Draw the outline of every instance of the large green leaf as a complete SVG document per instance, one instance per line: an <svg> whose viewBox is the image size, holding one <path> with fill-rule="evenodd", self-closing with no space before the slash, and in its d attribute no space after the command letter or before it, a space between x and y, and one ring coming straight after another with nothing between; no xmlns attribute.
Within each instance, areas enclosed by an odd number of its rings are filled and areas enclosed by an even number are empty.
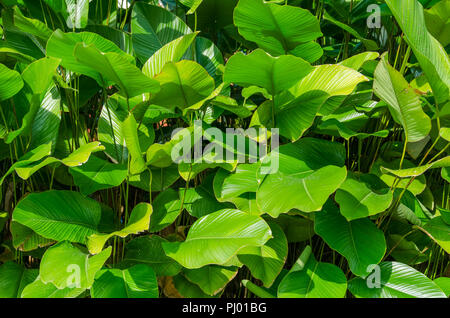
<svg viewBox="0 0 450 318"><path fill-rule="evenodd" d="M0 266L0 298L19 298L23 290L26 286L34 281L38 274L38 270L34 269L26 269L24 265L20 265L16 263L12 262L6 262Z"/></svg>
<svg viewBox="0 0 450 318"><path fill-rule="evenodd" d="M53 57L61 59L61 65L65 68L74 72L88 76L95 79L99 85L104 85L103 81L102 74L89 66L79 62L74 55L74 50L77 44L82 43L86 45L93 45L100 51L104 53L112 52L119 54L131 64L136 60L130 55L126 54L112 42L95 33L90 32L70 33L65 33L58 29L52 35L48 41L46 48L47 55Z"/></svg>
<svg viewBox="0 0 450 318"><path fill-rule="evenodd" d="M382 262L379 266L380 277L379 281L380 285L378 287L373 284L376 283L376 277L371 277L378 272L376 271L365 280L361 278L354 278L349 283L349 289L354 296L365 298L446 298L446 296L437 285L422 273L407 265L397 262Z"/></svg>
<svg viewBox="0 0 450 318"><path fill-rule="evenodd" d="M58 289L53 283L46 283L42 282L41 278L39 276L36 280L26 286L23 290L21 294L21 298L76 298L87 289L83 288L75 288L77 287L71 288L67 287L62 289Z"/></svg>
<svg viewBox="0 0 450 318"><path fill-rule="evenodd" d="M271 232L269 227L260 217L247 214L238 210L232 210L226 209L205 216L197 220L190 229L186 239L184 242L163 243L163 247L167 255L175 260L183 266L190 269L202 267L206 265L213 264L221 265L226 263L242 249L247 246L262 246L271 238Z"/></svg>
<svg viewBox="0 0 450 318"><path fill-rule="evenodd" d="M450 253L450 225L445 222L443 216L434 217L434 218L427 222L427 224L423 227L440 246L448 253Z"/></svg>
<svg viewBox="0 0 450 318"><path fill-rule="evenodd" d="M99 190L106 189L118 186L124 181L127 175L127 170L125 164L113 164L105 160L99 158L95 156L91 156L85 164L77 167L73 167L68 170L73 177L74 183L80 188L80 192L85 195L89 195Z"/></svg>
<svg viewBox="0 0 450 318"><path fill-rule="evenodd" d="M380 180L376 176L368 174L353 174L348 176L346 180L336 192L335 199L339 205L341 214L349 221L366 217L385 211L390 205L393 198L393 194L387 186Z"/></svg>
<svg viewBox="0 0 450 318"><path fill-rule="evenodd" d="M145 160L143 158L142 153L139 142L138 135L138 126L134 116L131 112L122 124L122 131L125 141L126 146L129 153L130 158L129 169L131 174L138 174L144 171L146 168Z"/></svg>
<svg viewBox="0 0 450 318"><path fill-rule="evenodd" d="M160 193L155 199L153 203L155 210L151 216L150 225L150 232L158 232L172 224L176 219L181 212L181 201L178 192L170 188Z"/></svg>
<svg viewBox="0 0 450 318"><path fill-rule="evenodd" d="M340 253L347 259L351 271L356 275L365 277L369 274L368 267L372 265L377 264L381 261L386 251L386 244L383 232L376 227L376 225L367 218L359 219L349 222L340 214L338 208L330 201L325 205L323 210L315 214L315 232L333 249Z"/></svg>
<svg viewBox="0 0 450 318"><path fill-rule="evenodd" d="M276 224L270 223L273 238L266 242L266 244L260 247L252 246L241 249L238 253L238 257L239 261L248 267L254 277L262 281L265 287L270 287L273 283L282 269L287 258L288 248L286 236L281 228Z"/></svg>
<svg viewBox="0 0 450 318"><path fill-rule="evenodd" d="M141 202L134 207L129 218L128 222L125 227L121 230L113 232L109 234L98 234L94 233L88 237L87 246L91 254L97 254L101 252L105 244L108 239L114 236L118 236L124 238L131 234L137 234L141 232L145 231L149 229L150 221L150 217L153 211L152 207L149 203Z"/></svg>
<svg viewBox="0 0 450 318"><path fill-rule="evenodd" d="M155 235L150 236L144 236L136 238L127 243L125 249L125 254L124 259L121 265L125 267L132 266L136 264L145 264L153 268L157 276L174 276L181 271L181 265L171 258L166 255L161 244L168 241L163 238Z"/></svg>
<svg viewBox="0 0 450 318"><path fill-rule="evenodd" d="M66 240L81 243L85 243L88 236L97 233L99 224L102 216L101 206L97 201L87 198L76 192L52 190L46 192L30 194L20 201L14 209L12 220L29 228L43 237L59 241Z"/></svg>
<svg viewBox="0 0 450 318"><path fill-rule="evenodd" d="M105 269L98 272L91 290L91 294L92 298L158 298L159 294L158 289L158 285L155 273L151 267L143 264L140 264L124 270L116 269Z"/></svg>
<svg viewBox="0 0 450 318"><path fill-rule="evenodd" d="M22 88L24 84L20 74L16 71L10 69L6 66L4 64L0 64L0 101L2 101L10 98L19 92Z"/></svg>
<svg viewBox="0 0 450 318"><path fill-rule="evenodd" d="M73 53L77 61L89 67L99 73L103 80L101 85L106 86L106 80L112 81L119 86L119 92L123 97L130 98L145 93L155 93L159 91L159 86L158 82L144 75L137 67L130 63L128 59L121 54L113 52L104 53L98 49L94 44L87 45L83 43L78 43L75 47Z"/></svg>
<svg viewBox="0 0 450 318"><path fill-rule="evenodd" d="M152 78L163 70L164 66L169 62L179 62L183 57L195 39L198 33L199 32L184 35L166 44L151 56L145 63L141 71L147 76Z"/></svg>
<svg viewBox="0 0 450 318"><path fill-rule="evenodd" d="M199 286L202 291L207 294L211 296L217 295L238 273L238 268L218 266L219 265L209 265L201 268L195 269L187 269L183 271L185 276L187 280Z"/></svg>
<svg viewBox="0 0 450 318"><path fill-rule="evenodd" d="M328 263L318 262L312 253L311 247L307 246L288 274L283 279L279 285L277 295L281 298L344 298L347 288L347 280L344 274L340 268L332 264Z"/></svg>
<svg viewBox="0 0 450 318"><path fill-rule="evenodd" d="M133 46L137 57L144 63L156 52L166 44L180 37L181 36L192 32L186 24L178 17L169 11L156 5L151 5L143 2L139 2L134 5L132 15L131 26Z"/></svg>
<svg viewBox="0 0 450 318"><path fill-rule="evenodd" d="M43 167L53 164L62 164L69 167L79 166L87 161L93 152L100 151L104 149L99 142L93 142L84 145L74 151L65 158L61 159L55 158L51 156L47 157L51 151L51 143L41 145L30 151L13 164L0 181L0 185L8 175L14 171L17 173L20 178L27 179L37 171Z"/></svg>
<svg viewBox="0 0 450 318"><path fill-rule="evenodd" d="M449 96L450 78L450 60L447 53L442 46L428 31L425 22L422 5L417 0L407 0L403 1L387 0L386 2L401 28L405 36L405 39L410 46L426 75L436 97L438 103L442 103L448 100Z"/></svg>
<svg viewBox="0 0 450 318"><path fill-rule="evenodd" d="M285 55L278 57L272 57L261 49L257 49L247 56L239 52L233 55L227 62L224 75L224 82L237 84L246 87L254 86L255 85L266 89L270 94L274 95L290 88L314 69L309 63L300 58L290 55Z"/></svg>
<svg viewBox="0 0 450 318"><path fill-rule="evenodd" d="M264 169L267 174L259 187L256 197L257 203L261 210L275 217L282 213L286 213L293 209L298 209L305 212L319 211L332 193L336 191L345 179L347 172L344 165L345 159L345 150L342 145L324 140L311 138L302 138L298 142L281 146L270 153L261 167L261 173Z"/></svg>
<svg viewBox="0 0 450 318"><path fill-rule="evenodd" d="M282 6L274 3L268 3L261 0L240 0L234 11L234 23L238 28L239 32L245 39L257 43L259 47L274 55L279 55L290 54L301 57L311 62L316 61L323 53L319 45L313 41L322 35L320 28L319 21L308 10L296 7L286 5Z"/></svg>
<svg viewBox="0 0 450 318"><path fill-rule="evenodd" d="M111 254L112 248L110 247L98 254L91 257L67 241L63 241L53 246L46 251L41 260L39 274L43 283L53 283L58 289L71 288L91 288L96 274L102 267Z"/></svg>
<svg viewBox="0 0 450 318"><path fill-rule="evenodd" d="M151 98L151 103L171 109L177 108L184 109L189 107L208 97L214 90L215 84L213 79L202 66L195 62L186 60L175 63L169 62L163 67L162 72L154 78L161 84L161 90Z"/></svg>
<svg viewBox="0 0 450 318"><path fill-rule="evenodd" d="M424 112L421 106L421 102L414 90L403 77L399 72L389 65L386 54L384 55L375 70L374 91L380 98L388 104L390 112L394 120L404 128L406 142L416 142L425 138L431 130L431 120Z"/></svg>

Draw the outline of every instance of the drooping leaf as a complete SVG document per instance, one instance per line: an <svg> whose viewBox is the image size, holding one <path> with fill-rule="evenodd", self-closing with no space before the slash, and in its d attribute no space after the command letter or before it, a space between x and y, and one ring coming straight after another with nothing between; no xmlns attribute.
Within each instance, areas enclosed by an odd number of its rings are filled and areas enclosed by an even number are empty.
<svg viewBox="0 0 450 318"><path fill-rule="evenodd" d="M238 252L238 257L239 261L248 267L254 277L261 280L266 288L271 286L282 269L286 260L288 251L287 239L282 230L277 224L269 223L272 232L273 238L266 242L266 244L260 247L245 247Z"/></svg>
<svg viewBox="0 0 450 318"><path fill-rule="evenodd" d="M160 231L168 226L173 223L181 212L181 201L178 192L170 188L165 191L160 193L155 199L153 203L155 209L151 216L150 225L150 232L156 232Z"/></svg>
<svg viewBox="0 0 450 318"><path fill-rule="evenodd" d="M158 289L158 285L155 273L152 268L147 265L139 264L125 270L115 269L106 269L102 270L97 274L91 290L91 294L92 298L158 298L159 294Z"/></svg>
<svg viewBox="0 0 450 318"><path fill-rule="evenodd" d="M384 101L388 104L390 112L394 120L404 128L406 142L415 142L424 139L430 131L431 127L431 119L423 112L419 98L400 73L390 66L384 54L375 71L374 92Z"/></svg>
<svg viewBox="0 0 450 318"><path fill-rule="evenodd" d="M123 59L127 60L129 64L134 63L134 58L130 55L126 54L112 42L95 33L90 32L70 33L65 33L58 29L59 30L54 31L47 43L46 50L48 56L61 59L61 65L66 68L74 72L88 76L96 80L99 85L103 85L106 78L102 78L102 74L89 66L79 62L74 55L74 50L77 44L82 43L88 46L90 45L94 45L96 49L104 53L108 53L110 52L120 54Z"/></svg>
<svg viewBox="0 0 450 318"><path fill-rule="evenodd" d="M67 241L63 241L53 246L47 250L41 260L39 274L43 283L53 283L58 289L71 288L90 288L94 282L95 275L102 267L111 254L112 248L110 247L98 254L91 257Z"/></svg>
<svg viewBox="0 0 450 318"><path fill-rule="evenodd" d="M273 57L259 48L248 55L239 52L233 55L229 60L226 65L224 77L224 82L237 84L246 87L254 86L255 85L265 89L272 95L278 94L282 91L290 88L308 74L313 68L309 63L300 58L289 55L285 55L278 57Z"/></svg>
<svg viewBox="0 0 450 318"><path fill-rule="evenodd" d="M125 227L121 230L113 232L109 234L99 234L95 233L89 236L87 242L87 246L91 254L97 254L101 252L105 244L108 239L114 236L118 236L124 238L131 234L137 234L141 232L145 231L149 229L150 222L150 218L153 211L152 207L149 203L141 202L135 206L131 212L128 222Z"/></svg>
<svg viewBox="0 0 450 318"><path fill-rule="evenodd" d="M315 232L333 249L340 253L347 259L351 271L356 275L365 277L369 274L368 267L372 265L377 264L381 261L386 251L386 244L383 232L377 228L375 224L367 218L354 220L349 222L340 214L338 209L333 203L329 202L325 206L323 210L315 214Z"/></svg>
<svg viewBox="0 0 450 318"><path fill-rule="evenodd" d="M192 32L186 24L178 17L169 11L156 5L151 5L143 2L139 2L134 5L132 14L131 27L132 38L134 50L138 58L144 63L156 52L166 44L182 36Z"/></svg>
<svg viewBox="0 0 450 318"><path fill-rule="evenodd" d="M237 210L221 210L198 219L191 227L185 241L181 243L176 242L163 244L166 255L174 259L183 266L190 269L199 268L211 264L222 265L229 261L242 248L248 246L262 246L271 238L271 232L269 227L259 216L253 216Z"/></svg>
<svg viewBox="0 0 450 318"><path fill-rule="evenodd" d="M86 243L87 237L97 232L102 215L101 206L97 201L87 198L76 192L66 191L52 190L46 192L30 194L20 201L15 208L13 212L12 220L25 226L31 229L38 234L46 238L61 241L66 240L81 243Z"/></svg>
<svg viewBox="0 0 450 318"><path fill-rule="evenodd" d="M168 62L179 62L185 54L195 39L198 33L190 33L182 36L166 44L151 56L145 63L141 71L148 77L152 78L160 73Z"/></svg>
<svg viewBox="0 0 450 318"><path fill-rule="evenodd" d="M205 69L196 62L185 60L176 63L170 62L164 65L161 73L154 78L161 84L161 90L151 98L151 103L173 109L177 107L181 109L187 108L208 97L214 90L215 85L212 77L207 73Z"/></svg>
<svg viewBox="0 0 450 318"><path fill-rule="evenodd" d="M323 54L322 50L318 44L313 42L317 38L323 35L320 30L319 22L309 11L301 8L285 5L280 5L273 3L268 3L261 0L240 0L234 11L234 23L238 28L239 32L245 39L257 43L259 47L274 55L279 55L290 54L301 57L311 62L315 61Z"/></svg>
<svg viewBox="0 0 450 318"><path fill-rule="evenodd" d="M198 285L203 292L211 296L217 295L238 273L237 268L219 266L217 265L208 265L201 268L195 269L187 269L183 271L184 275L188 281L197 285Z"/></svg>
<svg viewBox="0 0 450 318"><path fill-rule="evenodd" d="M353 173L352 175L348 175L346 180L336 192L335 199L339 205L341 214L349 221L366 217L385 211L390 205L393 198L393 194L385 184L374 175L366 174L357 175Z"/></svg>
<svg viewBox="0 0 450 318"><path fill-rule="evenodd" d="M106 86L107 80L112 82L119 86L119 93L126 98L130 98L145 93L155 93L159 91L159 84L154 80L146 76L135 66L129 63L131 62L121 54L113 52L104 53L98 49L94 44L88 45L79 42L75 47L73 53L77 61L92 69L100 75L102 79L102 86Z"/></svg>
<svg viewBox="0 0 450 318"><path fill-rule="evenodd" d="M20 75L17 71L12 70L3 64L0 64L0 101L2 101L10 98L19 92L22 88L24 84L22 79Z"/></svg>
<svg viewBox="0 0 450 318"><path fill-rule="evenodd" d="M85 288L75 288L77 287L71 288L67 287L62 289L58 289L53 283L43 283L39 276L36 280L26 286L23 290L21 294L21 298L76 298L86 290Z"/></svg>
<svg viewBox="0 0 450 318"><path fill-rule="evenodd" d="M347 288L347 280L341 269L334 265L329 263L318 262L312 253L310 246L307 246L300 256L296 263L287 275L282 280L278 288L278 297L283 298L344 298Z"/></svg>
<svg viewBox="0 0 450 318"><path fill-rule="evenodd" d="M69 169L70 174L73 176L75 185L79 187L82 194L89 195L99 190L106 189L118 186L124 181L127 175L127 170L125 165L121 164L112 164L107 161L92 155L85 164L77 167L73 167Z"/></svg>
<svg viewBox="0 0 450 318"><path fill-rule="evenodd" d="M450 156L448 156L443 158L426 165L410 168L398 170L395 170L383 167L380 169L384 172L387 172L401 178L413 177L417 177L423 174L430 169L439 168L445 168L450 167Z"/></svg>
<svg viewBox="0 0 450 318"><path fill-rule="evenodd" d="M396 19L404 34L406 42L410 45L425 74L432 88L438 103L442 103L448 100L449 96L450 78L450 59L442 46L428 31L425 22L422 5L417 0L408 0L400 2L393 0L387 0L386 3Z"/></svg>
<svg viewBox="0 0 450 318"><path fill-rule="evenodd" d="M0 298L19 298L22 293L23 289L29 284L34 281L38 274L38 270L34 269L26 269L24 265L20 265L16 263L10 261L5 263L0 266Z"/></svg>
<svg viewBox="0 0 450 318"><path fill-rule="evenodd" d="M166 255L162 246L162 243L168 241L159 236L154 235L150 236L145 236L136 238L127 243L125 249L125 255L122 264L125 268L137 264L145 264L152 267L158 277L163 276L174 276L181 271L181 265L171 258Z"/></svg>
<svg viewBox="0 0 450 318"><path fill-rule="evenodd" d="M305 212L319 211L328 198L345 180L347 172L344 166L345 156L345 151L342 145L323 140L311 138L302 138L298 142L281 146L270 153L266 160L261 166L260 173L264 178L259 187L256 195L257 203L261 210L274 217L282 213L286 213L295 208Z"/></svg>
<svg viewBox="0 0 450 318"><path fill-rule="evenodd" d="M398 262L382 262L379 266L380 277L379 286L373 285L377 282L375 277L372 277L376 272L365 279L359 278L355 278L349 281L349 289L354 296L366 298L445 298L445 295L436 284L423 274L411 267Z"/></svg>

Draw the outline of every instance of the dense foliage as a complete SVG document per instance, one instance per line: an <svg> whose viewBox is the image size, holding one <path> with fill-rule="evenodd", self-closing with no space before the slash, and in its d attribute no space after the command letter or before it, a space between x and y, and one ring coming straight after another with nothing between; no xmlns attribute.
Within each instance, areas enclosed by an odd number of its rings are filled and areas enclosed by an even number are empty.
<svg viewBox="0 0 450 318"><path fill-rule="evenodd" d="M450 292L450 160L449 154L450 122L449 0L147 0L143 1L81 0L1 0L0 46L0 297L333 297L447 297ZM184 155L202 153L196 160L173 160L181 141L192 141ZM232 154L231 160L215 160L225 153ZM267 154L250 151L254 149L272 150Z"/></svg>

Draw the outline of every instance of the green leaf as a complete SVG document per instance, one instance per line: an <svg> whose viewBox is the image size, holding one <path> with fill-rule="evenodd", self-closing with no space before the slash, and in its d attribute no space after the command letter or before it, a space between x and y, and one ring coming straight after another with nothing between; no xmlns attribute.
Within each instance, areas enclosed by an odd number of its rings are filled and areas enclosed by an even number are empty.
<svg viewBox="0 0 450 318"><path fill-rule="evenodd" d="M0 64L0 101L2 101L10 98L17 94L22 88L24 84L20 74L16 71L10 69L3 64Z"/></svg>
<svg viewBox="0 0 450 318"><path fill-rule="evenodd" d="M155 209L151 216L150 223L150 232L157 232L162 230L172 224L176 219L181 212L181 203L178 192L170 188L169 188L158 195L153 202Z"/></svg>
<svg viewBox="0 0 450 318"><path fill-rule="evenodd" d="M81 29L86 27L88 22L89 10L89 0L66 0L66 15L67 13L66 21L67 27L71 29Z"/></svg>
<svg viewBox="0 0 450 318"><path fill-rule="evenodd" d="M181 274L179 274L173 277L173 285L175 288L177 297L194 298L215 298L212 296L210 296L206 294L202 291L198 285L192 283L188 280ZM220 294L216 296L214 297L219 297L220 295Z"/></svg>
<svg viewBox="0 0 450 318"><path fill-rule="evenodd" d="M124 238L131 234L137 234L141 232L145 231L149 229L150 222L150 218L153 211L152 207L149 203L141 202L134 207L129 218L128 222L125 227L121 230L113 232L109 234L98 234L94 233L88 237L87 246L91 254L97 254L101 252L105 244L108 239L114 236L118 236Z"/></svg>
<svg viewBox="0 0 450 318"><path fill-rule="evenodd" d="M53 244L55 240L48 239L43 237L39 235L31 229L19 223L13 221L10 226L10 230L13 238L13 246L17 249L25 252L34 250L40 247L44 247Z"/></svg>
<svg viewBox="0 0 450 318"><path fill-rule="evenodd" d="M131 23L131 28L133 47L136 55L143 64L154 54L166 44L182 36L192 32L182 19L165 9L155 5L151 5L143 2L137 2L133 7Z"/></svg>
<svg viewBox="0 0 450 318"><path fill-rule="evenodd" d="M447 297L449 297L450 295L450 278L448 277L440 277L433 280L434 283L443 290Z"/></svg>
<svg viewBox="0 0 450 318"><path fill-rule="evenodd" d="M188 281L197 285L198 285L203 292L211 296L217 295L220 291L224 289L229 282L236 276L238 272L238 268L232 268L214 265L209 265L201 268L195 269L188 269L184 270L184 275Z"/></svg>
<svg viewBox="0 0 450 318"><path fill-rule="evenodd" d="M188 16L189 14L193 14L200 5L202 4L203 0L180 0L181 3L186 6L190 8L191 9L187 12Z"/></svg>
<svg viewBox="0 0 450 318"><path fill-rule="evenodd" d="M92 298L158 298L159 295L158 286L155 273L151 267L143 264L140 264L124 270L116 269L109 269L101 270L97 275L91 290L91 294Z"/></svg>
<svg viewBox="0 0 450 318"><path fill-rule="evenodd" d="M376 281L373 276L376 272L365 279L359 278L355 278L349 281L349 289L354 296L365 298L445 298L445 295L436 284L423 274L413 268L401 263L395 262L382 262L380 265L380 283L379 288L375 286Z"/></svg>
<svg viewBox="0 0 450 318"><path fill-rule="evenodd" d="M33 94L39 95L45 92L49 87L52 82L56 69L59 65L60 59L50 57L46 57L38 60L28 65L22 73L22 77L24 81L28 86L31 90Z"/></svg>
<svg viewBox="0 0 450 318"><path fill-rule="evenodd" d="M227 62L224 75L225 84L232 83L246 87L254 86L255 85L265 89L271 94L274 95L290 88L314 69L309 63L300 58L291 55L287 55L278 57L273 57L259 48L248 55L239 52L233 55Z"/></svg>
<svg viewBox="0 0 450 318"><path fill-rule="evenodd" d="M442 103L448 100L449 96L450 78L450 60L442 45L428 32L425 22L422 5L417 0L406 0L401 2L394 0L387 0L386 3L397 21L405 36L406 41L412 49L424 72L432 88L438 103Z"/></svg>
<svg viewBox="0 0 450 318"><path fill-rule="evenodd" d="M393 194L387 186L380 180L376 176L368 174L352 174L347 176L346 180L336 192L335 199L339 205L341 214L349 221L362 218L380 213L388 209L393 199Z"/></svg>
<svg viewBox="0 0 450 318"><path fill-rule="evenodd" d="M119 186L125 179L127 175L127 170L125 164L112 164L107 161L92 155L87 162L81 166L69 168L69 172L73 177L75 185L79 187L82 194L89 195L99 190L107 189Z"/></svg>
<svg viewBox="0 0 450 318"><path fill-rule="evenodd" d="M82 43L86 45L93 45L100 51L104 53L108 53L110 52L120 54L130 64L134 64L135 61L133 57L125 53L112 42L95 33L90 32L70 33L63 33L60 29L54 31L47 43L46 49L47 55L53 57L61 59L61 66L76 73L82 74L90 77L96 80L99 85L102 86L105 80L99 72L89 66L79 62L74 55L74 50L77 44Z"/></svg>
<svg viewBox="0 0 450 318"><path fill-rule="evenodd" d="M315 61L323 54L322 50L318 44L313 42L317 38L322 36L320 29L319 21L308 10L297 7L264 2L263 0L240 0L234 11L234 23L238 28L240 34L247 40L257 43L259 47L273 55L280 55L289 54L301 57L311 62Z"/></svg>
<svg viewBox="0 0 450 318"><path fill-rule="evenodd" d="M125 254L124 259L121 265L126 267L138 264L145 264L152 267L158 277L163 276L174 276L181 271L181 265L166 255L161 244L168 241L163 238L155 235L151 236L144 236L136 238L127 243L125 247Z"/></svg>
<svg viewBox="0 0 450 318"><path fill-rule="evenodd" d="M159 106L163 106L172 109L177 107L183 110L201 101L209 96L214 90L215 84L213 79L202 66L195 62L186 60L175 63L172 62L166 63L161 73L154 78L161 84L161 90L151 98L151 103Z"/></svg>
<svg viewBox="0 0 450 318"><path fill-rule="evenodd" d="M0 266L0 298L19 298L23 290L26 286L34 281L38 274L38 270L34 269L26 269L24 265L20 265L16 263L12 262L6 262Z"/></svg>
<svg viewBox="0 0 450 318"><path fill-rule="evenodd" d="M238 253L238 260L250 269L252 276L262 281L265 287L270 287L273 283L281 271L287 258L288 250L288 246L286 237L282 229L277 224L269 223L272 232L273 238L266 242L266 244L260 247L252 246L241 249Z"/></svg>
<svg viewBox="0 0 450 318"><path fill-rule="evenodd" d="M63 241L53 246L46 251L41 260L39 273L43 283L53 283L58 289L71 288L84 288L88 289L92 286L96 274L102 267L111 254L112 248L110 247L98 254L91 257L67 241Z"/></svg>
<svg viewBox="0 0 450 318"><path fill-rule="evenodd" d="M148 77L152 78L160 73L168 62L179 62L183 57L197 36L198 32L184 35L166 44L151 56L145 63L141 71Z"/></svg>
<svg viewBox="0 0 450 318"><path fill-rule="evenodd" d="M401 178L414 177L420 176L430 169L450 167L450 156L448 156L441 159L437 160L432 163L417 167L409 168L407 169L395 170L383 167L381 167L381 171L393 174L394 175Z"/></svg>
<svg viewBox="0 0 450 318"><path fill-rule="evenodd" d="M390 112L394 120L404 128L406 142L416 142L425 138L431 130L431 119L423 112L420 100L412 88L399 72L389 65L386 54L384 55L378 65L375 71L374 90L378 97L388 104Z"/></svg>
<svg viewBox="0 0 450 318"><path fill-rule="evenodd" d="M104 53L98 49L94 44L88 45L82 43L78 43L75 48L73 53L77 61L89 67L99 73L102 79L102 86L106 88L106 80L112 81L114 83L119 86L119 94L127 98L130 98L145 93L155 93L159 91L159 84L154 80L146 76L126 58L121 54L113 52Z"/></svg>
<svg viewBox="0 0 450 318"><path fill-rule="evenodd" d="M315 232L333 249L342 255L347 259L351 271L356 275L365 277L369 274L368 267L381 261L386 251L386 244L383 232L376 227L368 218L359 219L349 222L340 214L338 209L333 203L329 202L322 211L315 214Z"/></svg>
<svg viewBox="0 0 450 318"><path fill-rule="evenodd" d="M361 41L368 50L378 50L378 46L375 41L367 39L363 37L354 29L348 25L339 21L335 19L329 14L325 10L323 17L325 19L331 22L353 36L357 39Z"/></svg>
<svg viewBox="0 0 450 318"><path fill-rule="evenodd" d="M258 162L254 164L242 164L238 165L235 171L231 173L223 169L218 170L215 175L213 185L216 198L220 201L231 201L231 199L235 198L245 193L252 192L257 192L259 184L257 176L257 172L261 166Z"/></svg>
<svg viewBox="0 0 450 318"><path fill-rule="evenodd" d="M347 288L347 280L341 269L333 264L320 262L317 261L311 251L311 247L307 246L300 256L296 263L288 274L282 280L278 288L278 298L344 298Z"/></svg>
<svg viewBox="0 0 450 318"><path fill-rule="evenodd" d="M282 213L286 213L293 209L298 209L304 212L319 211L332 193L337 190L348 174L344 165L345 159L345 150L342 145L324 140L311 138L302 138L296 143L283 145L271 152L261 166L260 173L265 170L266 175L259 187L256 197L259 208L273 217L277 217Z"/></svg>
<svg viewBox="0 0 450 318"><path fill-rule="evenodd" d="M450 253L450 225L444 222L444 218L442 216L438 216L433 218L424 225L423 229L431 235L432 239L438 243L447 253Z"/></svg>
<svg viewBox="0 0 450 318"><path fill-rule="evenodd" d="M134 115L130 113L127 118L123 121L122 126L122 131L130 158L129 169L132 175L141 173L147 168L145 161L142 155L138 138L137 128L138 128Z"/></svg>
<svg viewBox="0 0 450 318"><path fill-rule="evenodd" d="M54 284L50 283L43 283L39 276L35 281L27 285L23 290L21 294L21 298L76 298L87 289L84 288L71 288L67 287L62 289L58 289Z"/></svg>
<svg viewBox="0 0 450 318"><path fill-rule="evenodd" d="M53 190L39 193L32 193L27 196L18 203L13 212L12 220L25 226L31 229L38 234L46 238L58 241L66 240L81 243L86 243L87 237L97 232L102 215L101 206L97 201L87 198L76 192Z"/></svg>
<svg viewBox="0 0 450 318"><path fill-rule="evenodd" d="M271 232L269 227L260 217L247 214L238 210L232 210L226 209L205 216L197 220L190 229L185 241L181 243L176 242L163 244L166 255L174 259L184 267L190 269L199 268L211 264L221 265L226 263L244 247L249 246L262 246L271 238Z"/></svg>

